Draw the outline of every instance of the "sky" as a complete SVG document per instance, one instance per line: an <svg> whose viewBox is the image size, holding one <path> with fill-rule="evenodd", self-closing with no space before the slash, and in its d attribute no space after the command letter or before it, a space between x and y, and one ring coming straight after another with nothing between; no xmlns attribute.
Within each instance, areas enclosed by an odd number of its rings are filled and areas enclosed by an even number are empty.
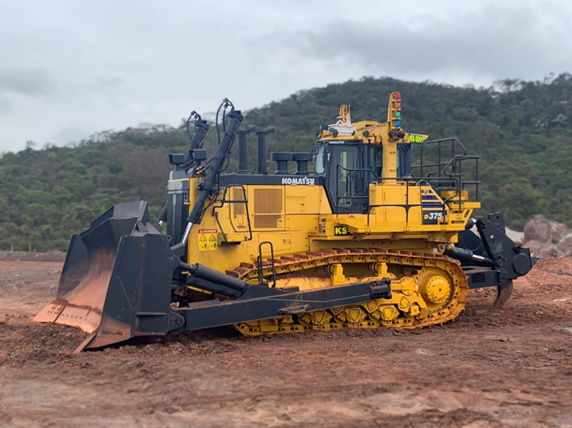
<svg viewBox="0 0 572 428"><path fill-rule="evenodd" d="M224 97L230 98L238 109L247 110L283 99L298 91L368 76L461 85L490 86L495 79L512 78L541 81L551 73L572 72L572 2L565 0L471 0L331 1L323 0L221 0L215 1L173 0L161 2L148 0L96 1L59 0L0 0L0 152L23 150L29 140L39 149L49 143L60 146L83 140L100 131L119 130L145 123L177 125L193 110L203 113L214 112Z"/></svg>

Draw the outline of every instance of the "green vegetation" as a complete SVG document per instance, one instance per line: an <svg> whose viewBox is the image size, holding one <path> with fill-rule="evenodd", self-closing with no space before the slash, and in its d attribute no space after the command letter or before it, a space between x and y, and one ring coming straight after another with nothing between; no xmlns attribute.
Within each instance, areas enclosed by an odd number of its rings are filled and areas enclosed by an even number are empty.
<svg viewBox="0 0 572 428"><path fill-rule="evenodd" d="M472 154L480 155L481 198L485 211L502 210L508 226L520 229L532 215L539 213L570 225L569 215L572 211L572 194L568 185L572 168L572 74L563 74L534 82L507 79L495 82L490 88L456 87L425 82L421 83L405 82L389 78L367 78L299 92L284 100L247 112L244 125L276 128L276 134L269 136L269 151L308 151L319 125L334 122L341 103L352 104L352 121L368 119L385 120L388 92L398 89L403 95L404 128L409 131L429 134L431 138L457 136ZM151 218L156 219L165 200L165 187L169 169L167 153L186 151L189 140L184 130L158 125L131 128L118 132L102 132L72 147L47 146L37 151L31 141L25 151L4 153L0 159L0 250L26 250L29 246L40 251L54 249L65 250L71 235L87 228L90 222L115 203L141 199L149 200ZM212 151L216 145L216 130L210 129L205 146ZM250 137L251 153L255 153L255 137ZM236 171L236 155L227 170ZM257 161L254 156L249 160L253 169Z"/></svg>

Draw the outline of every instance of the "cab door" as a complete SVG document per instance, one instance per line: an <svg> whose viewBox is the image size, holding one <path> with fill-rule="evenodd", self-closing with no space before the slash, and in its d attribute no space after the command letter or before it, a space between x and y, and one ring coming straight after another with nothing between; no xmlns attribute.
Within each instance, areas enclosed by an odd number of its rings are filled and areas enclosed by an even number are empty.
<svg viewBox="0 0 572 428"><path fill-rule="evenodd" d="M326 162L327 166L326 175L326 191L333 212L337 214L350 213L363 213L367 212L368 202L368 180L369 172L363 168L364 162L364 153L362 144L343 143L345 144L330 144L326 152L327 158Z"/></svg>

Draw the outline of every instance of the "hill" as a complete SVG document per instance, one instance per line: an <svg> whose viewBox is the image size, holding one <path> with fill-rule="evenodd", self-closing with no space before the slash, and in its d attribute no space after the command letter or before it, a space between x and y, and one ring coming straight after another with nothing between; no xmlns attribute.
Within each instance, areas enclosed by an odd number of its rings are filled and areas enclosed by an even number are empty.
<svg viewBox="0 0 572 428"><path fill-rule="evenodd" d="M567 189L572 162L572 74L562 74L539 81L500 80L488 88L456 87L428 82L416 83L387 78L367 78L298 92L283 100L246 112L245 126L276 127L276 134L269 137L269 150L309 151L319 124L333 123L341 103L352 104L352 120L374 119L385 120L388 91L399 90L403 95L404 129L428 134L433 138L457 136L471 153L480 155L481 198L485 211L498 210L504 211L508 226L519 230L533 214L540 214L570 225L569 214L572 210L572 193ZM31 247L40 251L53 249L65 250L71 234L85 229L91 221L114 203L137 199L148 199L152 218L156 218L164 202L166 181L170 167L166 156L171 152L184 152L188 146L188 138L184 130L162 125L146 125L117 132L104 131L76 145L61 147L48 145L38 151L31 142L26 149L17 153L4 153L0 159L0 250L25 250ZM216 132L212 129L205 144L211 152L216 145ZM235 156L229 166L229 171L235 170ZM256 158L248 160L254 168ZM239 107L241 100L233 100Z"/></svg>

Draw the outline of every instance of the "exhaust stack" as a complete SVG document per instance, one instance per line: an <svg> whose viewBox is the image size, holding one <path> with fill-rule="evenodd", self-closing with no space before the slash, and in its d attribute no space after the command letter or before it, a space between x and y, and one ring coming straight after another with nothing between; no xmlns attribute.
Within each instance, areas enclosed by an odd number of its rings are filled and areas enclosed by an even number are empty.
<svg viewBox="0 0 572 428"><path fill-rule="evenodd" d="M275 152L271 154L271 160L276 162L276 169L275 174L280 175L288 175L288 162L292 160L292 153L288 152Z"/></svg>
<svg viewBox="0 0 572 428"><path fill-rule="evenodd" d="M307 175L309 174L308 167L308 162L312 160L312 153L301 152L299 153L294 153L293 155L293 159L297 164L297 166L296 175Z"/></svg>

